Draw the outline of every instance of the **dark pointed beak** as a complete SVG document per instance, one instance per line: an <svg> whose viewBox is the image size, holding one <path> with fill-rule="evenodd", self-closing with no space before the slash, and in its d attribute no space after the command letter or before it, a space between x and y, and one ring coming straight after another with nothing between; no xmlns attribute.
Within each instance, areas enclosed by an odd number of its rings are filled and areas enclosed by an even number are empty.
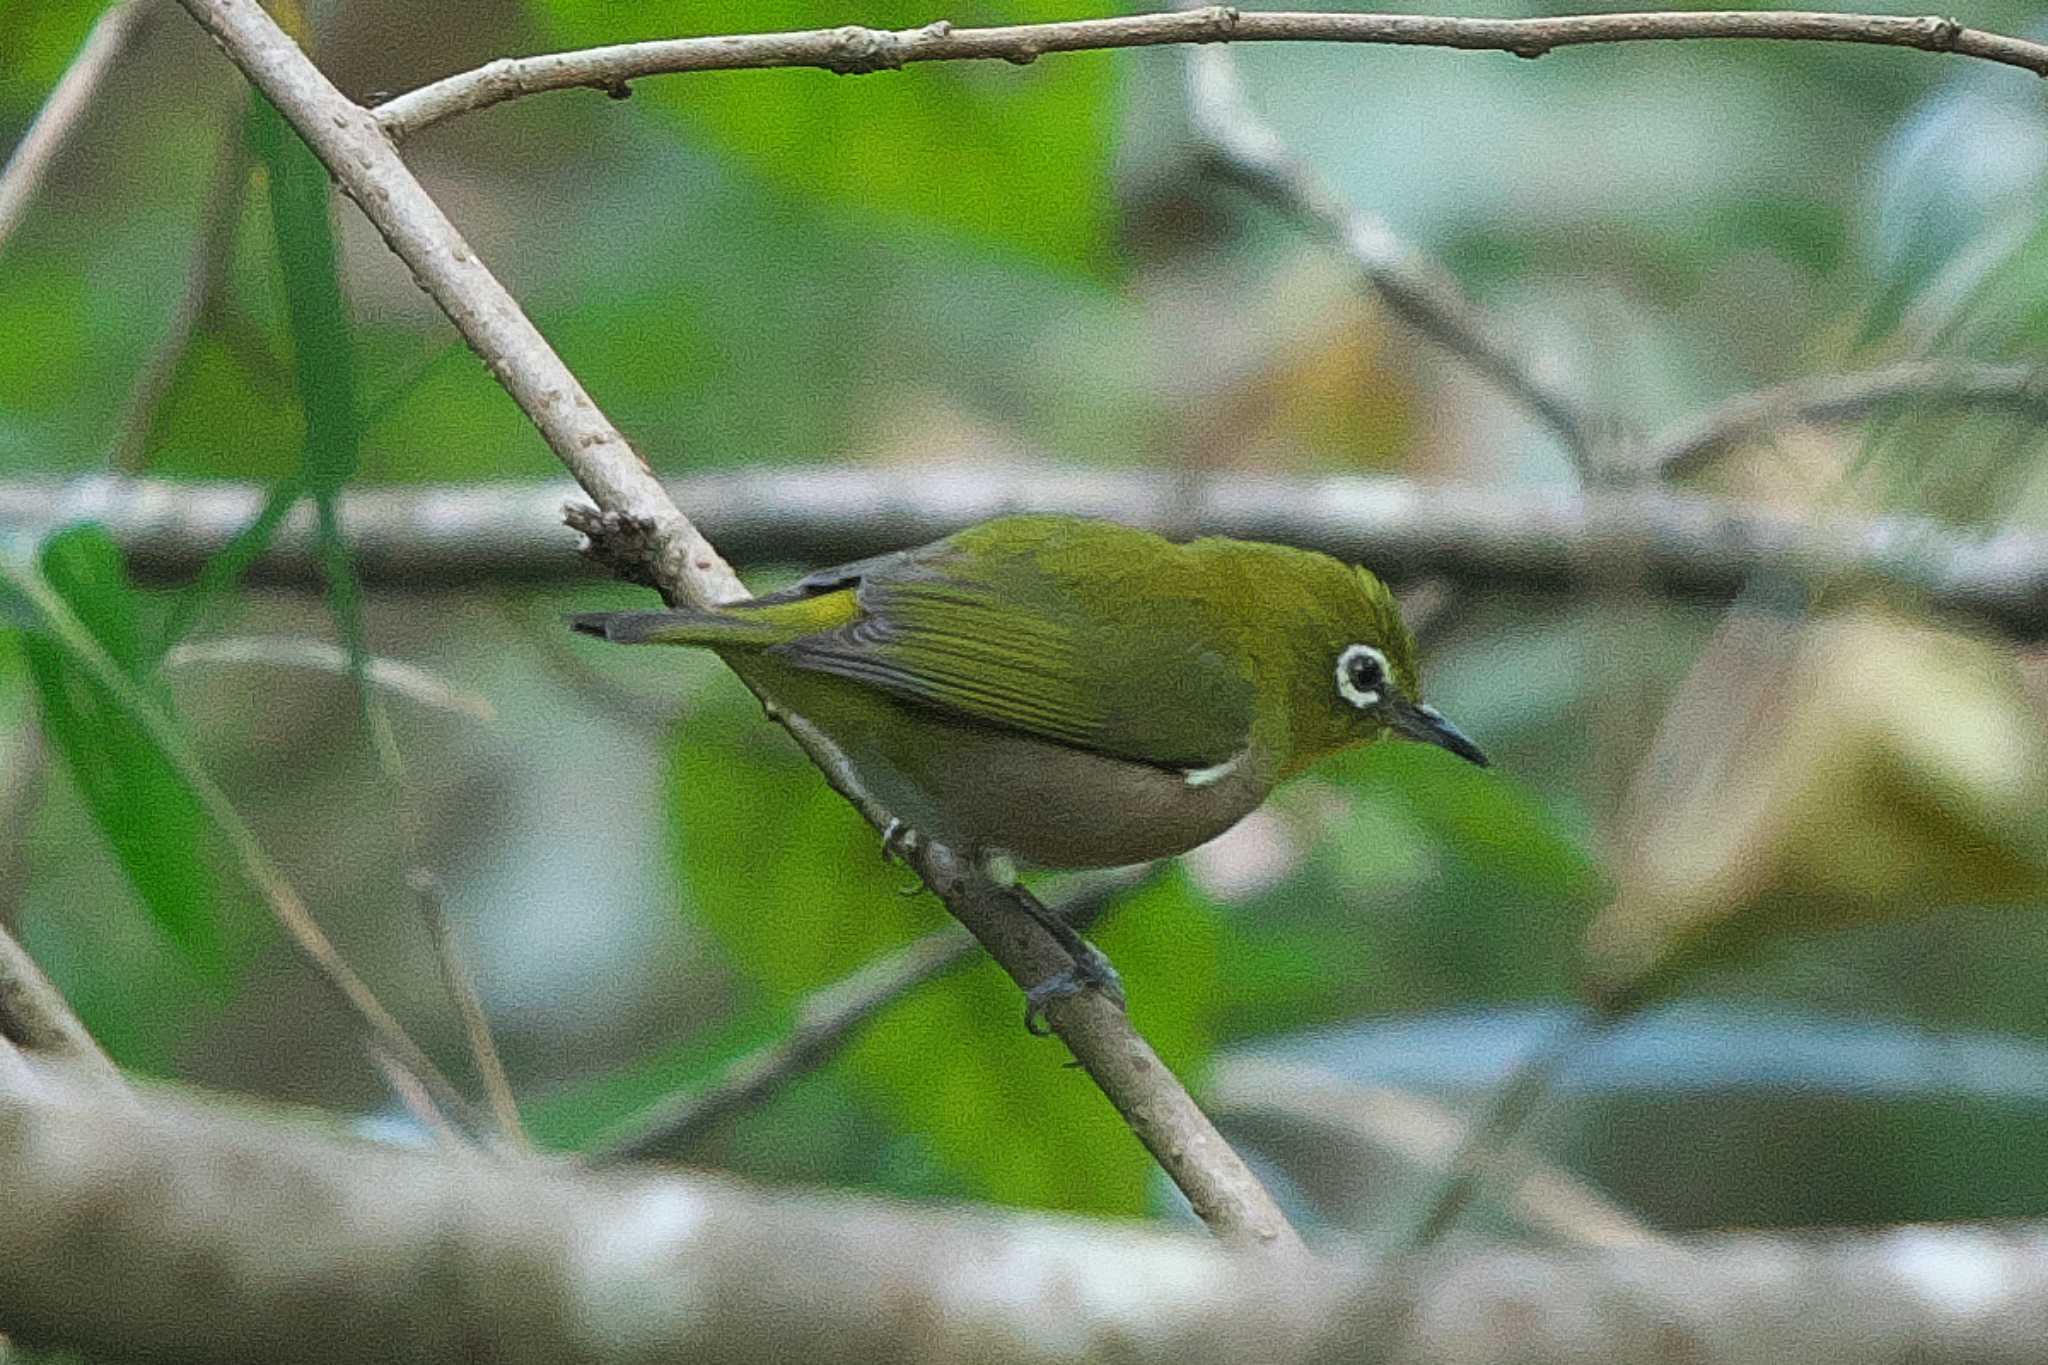
<svg viewBox="0 0 2048 1365"><path fill-rule="evenodd" d="M1396 706L1392 723L1394 731L1406 738L1438 746L1478 766L1489 767L1489 761L1477 745L1433 707L1426 705L1411 705L1401 704Z"/></svg>

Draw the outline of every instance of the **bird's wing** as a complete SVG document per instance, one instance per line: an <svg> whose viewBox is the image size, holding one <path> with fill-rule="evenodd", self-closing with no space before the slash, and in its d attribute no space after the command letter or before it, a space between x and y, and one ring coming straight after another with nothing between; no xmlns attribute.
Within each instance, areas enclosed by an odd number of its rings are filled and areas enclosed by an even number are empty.
<svg viewBox="0 0 2048 1365"><path fill-rule="evenodd" d="M775 646L770 652L799 668L840 676L974 723L1005 728L1071 746L1157 766L1197 769L1227 762L1245 748L1251 733L1255 692L1244 660L1228 656L1236 646L1218 634L1215 603L1195 574L1208 572L1161 538L1102 523L1011 518L916 551L881 557L814 575L785 596L852 594L859 609L850 623Z"/></svg>

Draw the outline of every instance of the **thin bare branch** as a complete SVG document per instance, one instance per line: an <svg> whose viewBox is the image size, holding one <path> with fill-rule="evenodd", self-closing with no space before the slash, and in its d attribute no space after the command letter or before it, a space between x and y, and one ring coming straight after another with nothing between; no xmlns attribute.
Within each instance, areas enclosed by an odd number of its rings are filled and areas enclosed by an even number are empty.
<svg viewBox="0 0 2048 1365"><path fill-rule="evenodd" d="M141 28L147 13L147 0L121 0L106 9L92 27L80 49L0 171L0 253L4 249L65 141L92 103L109 70Z"/></svg>
<svg viewBox="0 0 2048 1365"><path fill-rule="evenodd" d="M1024 510L1107 517L1173 535L1222 534L1295 543L1366 564L1397 582L1436 576L1456 585L1533 592L1642 590L1691 598L1728 599L1758 572L1802 583L1870 581L1921 592L1933 606L1985 620L2019 639L2048 639L2048 536L2025 530L1981 534L1910 517L1802 519L1699 495L1654 489L1591 493L1423 484L1393 477L1183 477L1131 471L1052 471L1035 467L917 465L898 468L803 467L699 476L675 482L675 493L739 560L826 563L926 542L988 517ZM358 568L366 582L404 591L492 582L564 582L587 573L549 537L570 484L359 490L343 497ZM91 478L74 482L0 481L0 528L36 534L78 519L96 519L121 543L139 576L184 581L262 505L263 490L248 486ZM252 575L270 582L318 582L309 522L287 523Z"/></svg>
<svg viewBox="0 0 2048 1365"><path fill-rule="evenodd" d="M179 0L284 115L516 401L601 511L604 526L631 529L646 545L646 576L672 604L713 605L747 597L745 585L681 510L403 163L377 117L343 96L254 0ZM1118 1009L1093 991L1056 1003L1047 1019L1219 1236L1280 1248L1300 1245L1279 1208ZM1068 966L1065 955L1045 929L1017 912L1010 894L957 865L945 848L925 843L912 865L1022 986L1034 986ZM820 732L762 698L806 752L879 831L890 817L853 784L845 760Z"/></svg>
<svg viewBox="0 0 2048 1365"><path fill-rule="evenodd" d="M1728 449L1778 429L1794 426L1851 422L1896 405L1900 409L1981 409L2005 411L2041 423L2048 423L2048 371L2039 366L1952 360L1914 360L1858 373L1802 379L1738 396L1657 436L1638 460L1644 473L1673 480L1695 475Z"/></svg>
<svg viewBox="0 0 2048 1365"><path fill-rule="evenodd" d="M1213 167L1276 204L1313 232L1341 250L1399 317L1485 376L1555 432L1585 478L1595 466L1594 424L1575 399L1542 380L1524 358L1498 339L1499 328L1466 296L1456 279L1425 253L1399 237L1382 217L1350 204L1255 114L1238 78L1232 53L1220 46L1192 50L1187 54L1186 79L1190 117Z"/></svg>
<svg viewBox="0 0 2048 1365"><path fill-rule="evenodd" d="M1254 11L1215 5L1198 10L982 28L957 28L944 21L904 30L845 27L792 32L698 37L625 44L498 61L430 84L378 106L377 121L395 138L404 139L432 123L524 96L581 86L619 95L636 78L690 72L809 66L848 75L896 69L915 61L998 60L1023 65L1051 53L1217 42L1322 42L1422 46L1507 52L1530 59L1564 46L1617 42L1722 39L1798 40L1882 45L1969 56L2048 76L2048 45L1963 27L1951 18L1785 11L1650 12L1507 19L1398 14Z"/></svg>
<svg viewBox="0 0 2048 1365"><path fill-rule="evenodd" d="M877 958L842 979L811 994L796 1007L794 1025L784 1036L733 1061L713 1084L695 1093L676 1097L633 1119L583 1152L584 1163L594 1167L659 1157L684 1158L730 1118L764 1104L796 1079L829 1063L870 1021L921 986L977 958L980 946L959 924L931 932ZM1082 930L1113 896L1142 882L1151 869L1129 869L1093 877L1054 908Z"/></svg>

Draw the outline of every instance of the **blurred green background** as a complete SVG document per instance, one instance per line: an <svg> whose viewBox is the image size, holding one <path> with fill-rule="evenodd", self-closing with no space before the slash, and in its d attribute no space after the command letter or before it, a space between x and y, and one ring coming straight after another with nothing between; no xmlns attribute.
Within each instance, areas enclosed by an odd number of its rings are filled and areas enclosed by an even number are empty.
<svg viewBox="0 0 2048 1365"><path fill-rule="evenodd" d="M1554 492L1586 477L1552 435L1488 383L1393 319L1339 254L1203 168L1184 111L1177 49L912 68L861 79L785 70L646 79L621 103L584 90L522 100L429 129L405 156L608 412L659 471L959 462L1211 473L1380 473ZM942 920L710 657L640 656L569 640L559 613L645 599L618 585L351 593L242 588L135 587L92 531L34 545L0 525L6 554L41 569L142 689L170 704L212 771L362 974L465 1085L474 1077L406 877L411 818L538 1139L575 1146L786 1030L805 995ZM1494 53L1272 45L1237 54L1252 104L1343 194L1446 263L1531 367L1629 437L1761 384L1920 356L2032 361L2048 314L2048 106L2026 73L1910 51L1726 42L1570 49L1533 63ZM1584 927L1642 868L1731 809L1713 792L1646 834L1645 774L1733 752L1733 789L1783 793L1784 821L1744 827L1736 858L1769 861L1771 831L1815 819L1727 720L1684 721L1672 698L1725 683L1723 607L1644 594L1532 595L1510 580L1434 600L1425 633L1431 698L1489 749L1492 775L1402 750L1352 756L1301 779L1245 825L1122 900L1097 937L1125 975L1137 1024L1196 1087L1227 1063L1216 1105L1314 1217L1368 1231L1393 1225L1428 1163L1334 1162L1302 1075L1362 1097L1381 1085L1464 1104L1569 1009ZM149 16L0 253L0 481L119 470L177 479L253 481L318 498L352 485L551 478L554 458L370 229L179 10ZM1886 884L1854 893L1832 932L1763 941L1571 1074L1538 1126L1545 1146L1666 1226L2048 1212L2037 1137L2048 1111L2048 928L2024 878L1991 910ZM17 600L0 617L0 911L121 1062L146 1072L368 1115L396 1113L347 1016L274 930L163 761ZM761 1178L1124 1214L1167 1208L1143 1152L1058 1046L1025 1037L1015 989L978 963L882 1015L846 1055L725 1128L692 1158ZM1785 513L1911 511L1975 532L2048 518L2037 425L2024 415L1895 409L1853 427L1787 429L1718 461L1697 486ZM505 54L657 36L934 18L906 4L334 0L310 13L313 54L345 92L368 101ZM94 3L0 2L0 145L19 138L99 11ZM455 700L381 694L409 780L395 791L349 675L198 647L274 637L336 641L426 671ZM2035 645L2005 641L1982 714L2031 743L2048 667ZM1947 753L1943 685L1903 670L1880 683L1928 702L1839 741ZM2048 832L2030 787L1936 852L2035 859ZM1710 913L1732 916L1829 881L1804 862L1769 887L1730 890ZM1074 7L1019 0L946 10L957 26L1075 16ZM2026 33L2035 9L1993 2L1963 22ZM1805 673L1815 697L1874 686L1822 660ZM1779 724L1815 734L1828 718L1784 697ZM742 565L757 584L803 566Z"/></svg>

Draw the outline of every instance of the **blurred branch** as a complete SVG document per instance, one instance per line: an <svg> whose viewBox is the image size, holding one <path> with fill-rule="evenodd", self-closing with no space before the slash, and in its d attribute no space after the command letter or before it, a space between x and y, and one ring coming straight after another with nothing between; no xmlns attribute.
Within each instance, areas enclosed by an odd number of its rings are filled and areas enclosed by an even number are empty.
<svg viewBox="0 0 2048 1365"><path fill-rule="evenodd" d="M119 1072L62 996L18 942L0 928L0 1039L45 1061L68 1064L93 1078L119 1082Z"/></svg>
<svg viewBox="0 0 2048 1365"><path fill-rule="evenodd" d="M277 106L541 433L598 508L580 523L600 546L630 538L645 554L640 571L669 602L705 606L747 597L739 577L690 521L404 164L386 130L371 113L345 98L254 0L179 0L257 88ZM1275 1202L1116 1006L1092 990L1060 1000L1047 1012L1049 1023L1217 1235L1270 1246L1299 1246ZM911 857L912 867L1021 985L1031 987L1069 966L1066 954L1043 927L1017 912L1015 897L935 843L924 842ZM879 830L890 816L860 790L844 758L813 726L763 701L839 791Z"/></svg>
<svg viewBox="0 0 2048 1365"><path fill-rule="evenodd" d="M522 96L584 86L620 96L636 78L701 71L814 66L847 76L896 69L915 61L1000 60L1022 65L1050 53L1194 43L1316 41L1502 51L1533 59L1559 47L1599 43L1712 39L1806 40L1895 46L1974 57L2048 76L2048 45L1963 27L1951 18L1791 11L1722 11L1598 14L1519 19L1461 18L1406 14L1258 12L1214 5L1200 10L981 28L956 28L944 21L896 31L853 26L793 32L671 39L501 60L420 88L378 106L376 120L393 139L403 139L434 123Z"/></svg>
<svg viewBox="0 0 2048 1365"><path fill-rule="evenodd" d="M1592 493L1424 484L1392 477L1283 478L1230 475L1190 480L1163 474L992 466L918 466L887 469L808 467L692 477L672 486L738 559L828 563L928 541L985 518L1024 509L1107 517L1175 535L1224 534L1296 543L1366 564L1398 582L1433 575L1457 584L1528 591L1645 590L1687 597L1729 599L1759 572L1810 584L1873 581L1921 592L1937 608L1977 616L2022 639L2048 638L2048 536L2023 531L1983 535L1925 520L1901 518L1802 520L1699 495L1655 489ZM359 570L367 581L398 589L446 588L483 581L557 582L586 574L552 536L568 484L373 489L344 495ZM187 578L261 507L263 493L251 486L89 478L68 483L0 481L0 529L38 533L80 518L98 521L122 544L137 575L158 580ZM310 521L299 519L284 527L253 574L271 581L317 582Z"/></svg>
<svg viewBox="0 0 2048 1365"><path fill-rule="evenodd" d="M1226 1124L1262 1124L1278 1119L1308 1130L1321 1145L1332 1139L1341 1147L1360 1149L1352 1158L1329 1161L1355 1188L1361 1172L1375 1171L1389 1153L1439 1176L1453 1172L1470 1138L1472 1125L1451 1109L1423 1095L1384 1086L1360 1084L1320 1066L1254 1057L1225 1058L1213 1066L1205 1094ZM1534 1161L1517 1175L1504 1199L1507 1210L1525 1225L1545 1235L1588 1246L1677 1245L1631 1211L1568 1170L1547 1162ZM1353 1187L1338 1196L1356 1198Z"/></svg>
<svg viewBox="0 0 2048 1365"><path fill-rule="evenodd" d="M218 637L176 645L164 655L164 667L172 670L197 665L306 669L347 678L351 664L346 651L339 646L313 638L253 636L249 637ZM367 678L372 684L418 704L466 716L486 724L496 719L491 700L479 693L458 688L418 665L374 656L367 660Z"/></svg>
<svg viewBox="0 0 2048 1365"><path fill-rule="evenodd" d="M1487 377L1557 433L1584 479L1590 482L1594 464L1593 423L1573 398L1546 385L1523 360L1496 339L1498 327L1465 295L1457 280L1426 254L1398 237L1382 217L1350 204L1259 119L1245 95L1229 50L1219 46L1189 51L1186 68L1188 108L1208 161L1220 171L1299 219L1306 228L1341 249L1397 316Z"/></svg>
<svg viewBox="0 0 2048 1365"><path fill-rule="evenodd" d="M920 987L977 958L980 946L962 926L955 925L929 933L877 958L796 1004L794 1024L786 1035L731 1062L716 1081L700 1091L664 1102L604 1137L583 1153L584 1163L594 1167L659 1157L684 1158L730 1118L764 1104L791 1082L829 1063L876 1016ZM1079 930L1085 930L1114 896L1141 883L1152 871L1150 866L1095 875L1054 908Z"/></svg>
<svg viewBox="0 0 2048 1365"><path fill-rule="evenodd" d="M538 1163L490 1163L338 1139L309 1126L147 1095L126 1109L32 1065L0 1071L0 1246L0 1327L25 1345L58 1345L96 1355L218 1362L605 1361L972 1360L990 1362L1380 1361L1472 1365L1512 1361L1689 1362L1903 1361L1997 1365L2037 1360L2048 1331L2048 1229L2039 1223L1685 1239L1674 1247L1466 1252L1390 1267L1347 1255L1323 1263L1244 1258L1210 1242L1139 1226L751 1190L728 1181L580 1171Z"/></svg>
<svg viewBox="0 0 2048 1365"><path fill-rule="evenodd" d="M1643 472L1672 480L1696 474L1725 450L1778 428L1853 421L1893 404L1933 408L2000 408L2040 423L2048 423L2048 370L2040 366L1945 360L1915 360L1858 373L1799 380L1738 396L1657 436L1638 462Z"/></svg>
<svg viewBox="0 0 2048 1365"><path fill-rule="evenodd" d="M89 108L112 65L142 28L148 10L146 0L121 0L103 11L0 172L0 252L5 248L63 143Z"/></svg>

